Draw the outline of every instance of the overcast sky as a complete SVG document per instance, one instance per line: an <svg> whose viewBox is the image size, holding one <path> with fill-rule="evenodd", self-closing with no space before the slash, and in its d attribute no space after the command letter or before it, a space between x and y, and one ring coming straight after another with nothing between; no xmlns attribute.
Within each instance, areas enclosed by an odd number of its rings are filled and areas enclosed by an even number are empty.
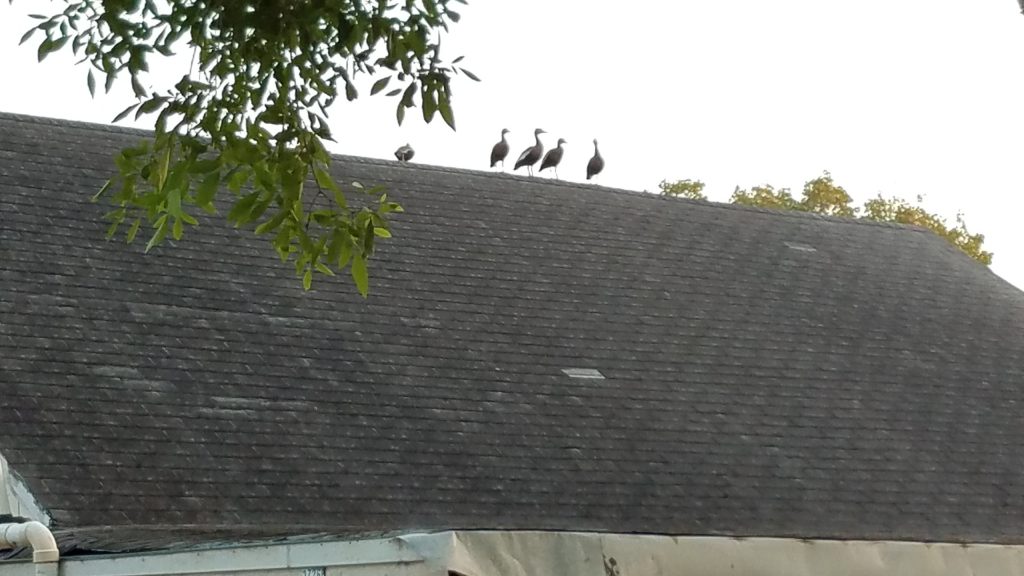
<svg viewBox="0 0 1024 576"><path fill-rule="evenodd" d="M511 129L512 157L531 143L534 127L548 130L547 145L564 136L569 142L560 172L563 179L582 180L595 136L607 163L601 184L653 192L661 179L702 179L712 199L725 201L734 188L767 183L796 190L826 169L860 202L875 195L924 196L926 207L952 219L960 209L972 230L986 233L986 247L995 252L994 271L1024 288L1024 97L1024 18L1014 0L622 0L472 0L444 46L448 57L465 54L464 65L483 79L479 84L461 78L454 85L457 134L438 120L428 126L413 114L400 129L394 122L393 99L377 98L336 106L331 115L339 153L385 158L407 140L416 149L418 162L487 170L488 153L504 127ZM23 14L60 5L36 0L17 0L12 7L0 2L0 110L107 123L131 100L127 87L93 100L88 96L84 68L75 68L69 55L36 64L34 42L18 47L19 36L33 23ZM154 70L153 87L169 86L182 74L181 61Z"/></svg>

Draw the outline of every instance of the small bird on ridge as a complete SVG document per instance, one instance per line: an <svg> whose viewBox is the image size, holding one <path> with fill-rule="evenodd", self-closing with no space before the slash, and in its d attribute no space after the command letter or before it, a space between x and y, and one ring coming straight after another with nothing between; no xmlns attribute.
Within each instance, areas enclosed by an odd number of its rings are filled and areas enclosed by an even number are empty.
<svg viewBox="0 0 1024 576"><path fill-rule="evenodd" d="M539 171L542 171L548 168L554 168L556 180L558 177L558 173L557 168L562 159L564 152L563 144L567 143L565 139L560 138L557 142L556 148L550 150L544 157Z"/></svg>
<svg viewBox="0 0 1024 576"><path fill-rule="evenodd" d="M598 149L598 143L597 138L593 140L595 150L593 156L588 163L586 179L589 180L600 173L604 169L605 162Z"/></svg>
<svg viewBox="0 0 1024 576"><path fill-rule="evenodd" d="M539 136L546 133L543 129L537 128L535 131L535 145L524 150L519 157L513 169L517 171L520 167L527 166L528 172L532 177L532 166L543 156L544 148Z"/></svg>
<svg viewBox="0 0 1024 576"><path fill-rule="evenodd" d="M490 157L490 167L493 168L500 161L502 165L502 169L504 169L504 162L510 150L510 147L505 135L511 131L507 129L503 129L501 133L501 140L493 146Z"/></svg>
<svg viewBox="0 0 1024 576"><path fill-rule="evenodd" d="M401 162L407 162L411 161L415 154L414 149L407 143L396 150L394 154L397 160Z"/></svg>

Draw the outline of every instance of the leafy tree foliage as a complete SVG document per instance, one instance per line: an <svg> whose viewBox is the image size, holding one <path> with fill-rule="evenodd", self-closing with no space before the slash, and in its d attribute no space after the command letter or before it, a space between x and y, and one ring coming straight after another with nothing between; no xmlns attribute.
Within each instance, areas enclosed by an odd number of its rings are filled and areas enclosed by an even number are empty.
<svg viewBox="0 0 1024 576"><path fill-rule="evenodd" d="M801 202L801 208L805 211L834 216L853 217L857 215L857 209L852 206L852 197L840 186L835 184L830 174L826 171L823 175L807 182L804 187Z"/></svg>
<svg viewBox="0 0 1024 576"><path fill-rule="evenodd" d="M784 210L802 210L800 202L794 199L787 188L777 189L768 184L760 186L754 186L749 191L736 188L730 200L734 204L753 206Z"/></svg>
<svg viewBox="0 0 1024 576"><path fill-rule="evenodd" d="M973 234L968 230L962 214L958 214L954 224L950 225L945 219L903 199L896 197L887 198L880 196L869 200L859 207L854 205L852 198L845 189L835 183L831 175L826 171L823 175L805 183L801 197L797 200L787 188L776 189L770 185L754 186L748 190L736 187L729 201L734 204L784 210L794 210L833 216L858 217L875 221L914 225L931 230L976 260L986 265L991 265L993 253L983 249L984 238L983 234ZM703 200L708 200L703 191L704 185L701 181L681 180L676 182L662 181L659 186L663 195ZM917 197L917 204L921 203L924 199Z"/></svg>
<svg viewBox="0 0 1024 576"><path fill-rule="evenodd" d="M842 187L835 184L830 174L826 172L821 176L805 183L801 200L795 199L788 189L775 189L769 185L754 187L749 191L736 188L730 200L732 203L770 208L802 211L834 216L855 217L858 211L852 204L852 198Z"/></svg>
<svg viewBox="0 0 1024 576"><path fill-rule="evenodd" d="M984 235L970 232L967 227L962 213L957 213L954 225L950 225L942 218L900 198L885 198L880 195L864 203L863 218L883 222L894 222L922 227L931 230L951 243L979 262L989 266L992 262L993 253L983 249ZM922 202L922 197L917 197L917 203Z"/></svg>
<svg viewBox="0 0 1024 576"><path fill-rule="evenodd" d="M39 34L38 59L68 47L88 65L87 87L94 94L99 83L109 92L118 77L126 74L138 100L115 118L153 116L155 137L123 151L116 159L117 173L96 196L107 196L116 206L108 215L111 237L121 230L131 242L145 224L149 229L147 251L169 236L180 240L187 225L195 225L194 207L212 213L223 189L232 193L227 219L236 226L253 226L257 234L267 235L282 260L292 258L307 290L315 272L332 275L348 266L357 288L365 296L368 290L367 260L373 254L375 238L390 237L388 215L402 209L379 188L352 184L350 190L371 198L350 204L343 189L332 177L324 142L334 139L327 125L327 110L338 98L357 99L362 79L375 78L369 91L397 97L396 118L401 124L407 110L419 104L426 122L438 115L454 130L451 81L460 72L476 81L472 73L442 60L440 36L460 15L450 7L465 0L405 0L399 2L344 0L60 0L59 11L33 16L40 21L23 36L22 43ZM183 49L192 53L192 70L172 86L156 91L147 86L149 59Z"/></svg>
<svg viewBox="0 0 1024 576"><path fill-rule="evenodd" d="M658 185L663 196L702 200L707 199L703 192L705 185L702 181L689 179L672 182L664 180Z"/></svg>

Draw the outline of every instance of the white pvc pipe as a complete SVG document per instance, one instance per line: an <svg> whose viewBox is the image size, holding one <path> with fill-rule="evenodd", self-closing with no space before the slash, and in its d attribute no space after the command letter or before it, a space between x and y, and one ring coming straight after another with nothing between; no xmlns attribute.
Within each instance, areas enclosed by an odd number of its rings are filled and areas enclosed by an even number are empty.
<svg viewBox="0 0 1024 576"><path fill-rule="evenodd" d="M8 469L6 461L1 454L0 456L0 514L4 514L8 515L12 514L11 506L8 497L9 488L8 487Z"/></svg>
<svg viewBox="0 0 1024 576"><path fill-rule="evenodd" d="M0 524L0 548L13 548L29 545L33 550L33 562L42 563L57 562L59 558L59 553L54 536L46 526L36 521L29 522Z"/></svg>

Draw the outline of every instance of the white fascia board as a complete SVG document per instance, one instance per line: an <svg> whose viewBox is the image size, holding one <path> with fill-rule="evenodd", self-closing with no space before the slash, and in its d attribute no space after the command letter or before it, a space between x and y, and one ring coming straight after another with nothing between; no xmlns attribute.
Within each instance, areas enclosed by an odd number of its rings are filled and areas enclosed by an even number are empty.
<svg viewBox="0 0 1024 576"><path fill-rule="evenodd" d="M467 532L458 532L448 560L448 568L465 576L675 576L679 574L698 574L704 576L850 576L1024 576L1024 546L917 542L808 540L780 538L683 537L559 532Z"/></svg>
<svg viewBox="0 0 1024 576"><path fill-rule="evenodd" d="M39 503L19 476L10 469L5 458L0 453L0 514L11 514L40 522L48 527L51 526L51 518Z"/></svg>
<svg viewBox="0 0 1024 576"><path fill-rule="evenodd" d="M17 561L0 561L0 576L36 576L35 566L30 559Z"/></svg>
<svg viewBox="0 0 1024 576"><path fill-rule="evenodd" d="M13 497L8 487L9 483L7 479L9 475L7 462L0 453L0 514L5 514L9 515L13 513L13 508L11 504Z"/></svg>
<svg viewBox="0 0 1024 576"><path fill-rule="evenodd" d="M62 559L60 563L60 576L145 576L221 574L231 572L235 576L246 574L302 576L330 576L343 573L348 576L444 576L442 572L398 538L353 541L334 541L240 546L187 551L76 557ZM0 576L11 576L4 572L4 565L0 562Z"/></svg>

